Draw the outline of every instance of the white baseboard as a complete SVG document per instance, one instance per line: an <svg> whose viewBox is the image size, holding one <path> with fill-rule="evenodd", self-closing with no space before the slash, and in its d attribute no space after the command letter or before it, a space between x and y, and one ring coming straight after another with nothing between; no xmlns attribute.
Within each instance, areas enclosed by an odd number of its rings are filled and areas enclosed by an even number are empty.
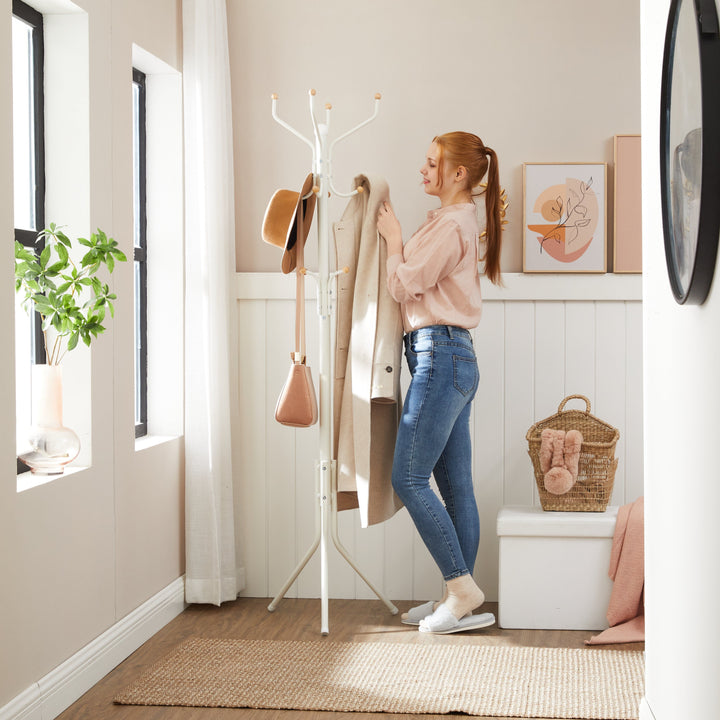
<svg viewBox="0 0 720 720"><path fill-rule="evenodd" d="M180 577L110 628L101 635L0 709L0 720L51 720L56 717L145 642L185 609L184 577Z"/></svg>
<svg viewBox="0 0 720 720"><path fill-rule="evenodd" d="M655 717L650 708L645 697L643 697L640 704L639 709L639 720L655 720Z"/></svg>

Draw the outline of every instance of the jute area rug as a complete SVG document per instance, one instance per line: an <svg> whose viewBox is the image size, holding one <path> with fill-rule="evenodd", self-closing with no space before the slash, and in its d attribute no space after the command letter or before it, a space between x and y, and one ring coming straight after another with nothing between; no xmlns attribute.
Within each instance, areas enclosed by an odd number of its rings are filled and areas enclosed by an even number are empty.
<svg viewBox="0 0 720 720"><path fill-rule="evenodd" d="M291 641L192 638L187 640L113 699L120 704L433 714L456 713L496 717L557 718L612 720L636 719L644 687L643 652L631 650L580 649L369 642Z"/></svg>

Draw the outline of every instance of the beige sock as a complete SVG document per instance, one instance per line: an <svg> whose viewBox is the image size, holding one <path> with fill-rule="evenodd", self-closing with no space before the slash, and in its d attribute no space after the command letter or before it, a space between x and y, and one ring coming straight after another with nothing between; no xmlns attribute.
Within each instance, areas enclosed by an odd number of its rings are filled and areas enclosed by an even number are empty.
<svg viewBox="0 0 720 720"><path fill-rule="evenodd" d="M447 586L446 586L442 597L440 601L436 601L433 605L433 611L442 603L443 603L447 600L448 594ZM401 618L404 620L406 620L408 616L408 612L402 613Z"/></svg>
<svg viewBox="0 0 720 720"><path fill-rule="evenodd" d="M459 619L481 606L485 600L485 596L483 592L477 585L470 574L467 574L447 581L446 586L447 599L444 602L452 614Z"/></svg>

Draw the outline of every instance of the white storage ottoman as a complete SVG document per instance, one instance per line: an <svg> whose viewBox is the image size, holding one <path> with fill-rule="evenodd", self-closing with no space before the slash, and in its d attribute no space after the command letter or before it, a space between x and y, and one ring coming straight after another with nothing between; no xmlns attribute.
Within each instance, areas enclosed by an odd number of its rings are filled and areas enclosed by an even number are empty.
<svg viewBox="0 0 720 720"><path fill-rule="evenodd" d="M606 615L613 582L608 575L610 557L618 507L608 507L605 513L583 512L545 512L540 507L520 506L505 506L498 512L497 531L499 539L499 624L502 628L600 630L608 628Z"/></svg>

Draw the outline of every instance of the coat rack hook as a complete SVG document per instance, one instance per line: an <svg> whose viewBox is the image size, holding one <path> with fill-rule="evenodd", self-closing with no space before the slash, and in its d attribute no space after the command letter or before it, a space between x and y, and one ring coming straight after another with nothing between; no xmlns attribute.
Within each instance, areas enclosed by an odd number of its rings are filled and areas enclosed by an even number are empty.
<svg viewBox="0 0 720 720"><path fill-rule="evenodd" d="M274 120L308 145L313 153L313 158L315 155L315 148L314 144L291 126L280 118L277 113L277 108L278 94L274 92L271 97L272 111L272 116Z"/></svg>
<svg viewBox="0 0 720 720"><path fill-rule="evenodd" d="M381 98L381 93L376 93L374 97L374 113L367 119L334 140L331 144L329 150L330 157L332 155L333 149L336 143L346 138L374 120L377 116L379 112L379 102Z"/></svg>
<svg viewBox="0 0 720 720"><path fill-rule="evenodd" d="M363 192L364 188L360 187L355 188L353 191L346 193L341 192L336 189L333 184L331 178L329 182L332 191L336 196L346 198Z"/></svg>

